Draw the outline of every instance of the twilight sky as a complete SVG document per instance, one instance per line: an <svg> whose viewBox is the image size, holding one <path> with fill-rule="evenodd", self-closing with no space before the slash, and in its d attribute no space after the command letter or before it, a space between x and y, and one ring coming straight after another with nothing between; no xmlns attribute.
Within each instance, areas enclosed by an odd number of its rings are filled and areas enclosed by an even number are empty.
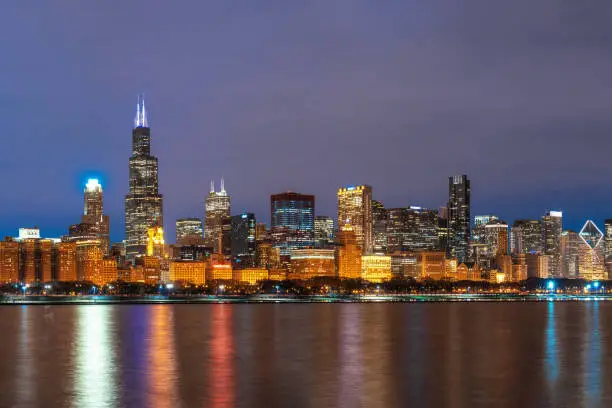
<svg viewBox="0 0 612 408"><path fill-rule="evenodd" d="M44 236L59 236L80 219L83 187L88 176L100 176L105 188L105 210L111 217L111 238L123 239L123 200L128 188L128 161L137 93L145 92L154 150L160 161L160 188L165 197L165 224L172 242L176 217L203 216L203 203L211 179L225 176L234 214L246 209L269 222L269 195L289 189L317 195L317 215L336 215L336 189L344 184L372 184L375 197L390 207L417 205L436 208L446 202L449 175L467 173L472 181L472 214L495 213L511 223L515 218L539 217L548 208L561 208L565 214L564 226L576 229L589 217L600 223L612 214L612 1L608 0L573 1L565 0L430 0L308 0L208 1L114 0L85 2L77 0L11 1L3 3L0 19L1 52L0 65L0 192L0 235L15 235L19 226L39 225Z"/></svg>

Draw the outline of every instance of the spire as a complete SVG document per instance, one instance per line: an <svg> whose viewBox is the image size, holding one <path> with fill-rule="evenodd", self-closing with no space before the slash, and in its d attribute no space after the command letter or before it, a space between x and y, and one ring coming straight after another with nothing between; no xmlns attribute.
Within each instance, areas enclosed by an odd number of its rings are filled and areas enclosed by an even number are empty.
<svg viewBox="0 0 612 408"><path fill-rule="evenodd" d="M134 128L141 127L148 127L148 122L146 109L144 99L144 94L139 94L138 96L137 111L134 123Z"/></svg>
<svg viewBox="0 0 612 408"><path fill-rule="evenodd" d="M214 184L214 180L211 180L210 189L210 193L214 193L215 191Z"/></svg>
<svg viewBox="0 0 612 408"><path fill-rule="evenodd" d="M221 193L224 193L225 191L224 183L224 179L222 176L221 181Z"/></svg>

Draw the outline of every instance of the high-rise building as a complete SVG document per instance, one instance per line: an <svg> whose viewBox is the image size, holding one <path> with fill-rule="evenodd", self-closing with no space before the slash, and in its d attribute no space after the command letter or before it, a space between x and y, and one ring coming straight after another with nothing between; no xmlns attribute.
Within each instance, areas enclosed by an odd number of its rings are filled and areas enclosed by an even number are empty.
<svg viewBox="0 0 612 408"><path fill-rule="evenodd" d="M163 196L159 194L158 171L158 158L151 155L150 143L151 139L146 109L143 98L139 97L136 116L132 133L132 154L129 160L129 192L125 197L126 257L129 259L146 254L147 244L147 232L150 227L163 227Z"/></svg>
<svg viewBox="0 0 612 408"><path fill-rule="evenodd" d="M485 233L485 226L492 221L498 220L500 218L495 215L479 215L474 217L474 226L471 232L471 241L474 243L485 244L485 239L484 237Z"/></svg>
<svg viewBox="0 0 612 408"><path fill-rule="evenodd" d="M18 242L7 236L4 240L0 242L0 283L16 283L20 281L19 260L19 246Z"/></svg>
<svg viewBox="0 0 612 408"><path fill-rule="evenodd" d="M488 255L492 258L498 255L508 255L508 225L503 221L495 219L488 222L484 227L482 239L487 248Z"/></svg>
<svg viewBox="0 0 612 408"><path fill-rule="evenodd" d="M388 252L405 251L430 251L435 250L439 247L438 224L438 215L437 211L414 206L407 208L394 208L388 210L387 234L387 248Z"/></svg>
<svg viewBox="0 0 612 408"><path fill-rule="evenodd" d="M291 258L290 279L306 280L318 277L335 277L335 255L333 249L310 249L295 249L291 250Z"/></svg>
<svg viewBox="0 0 612 408"><path fill-rule="evenodd" d="M53 241L49 239L31 238L21 239L19 246L19 261L21 280L25 283L32 283L37 281L42 282L47 282L52 280L52 249Z"/></svg>
<svg viewBox="0 0 612 408"><path fill-rule="evenodd" d="M457 176L449 177L448 223L449 233L447 255L457 258L460 263L466 260L468 252L470 237L470 193L471 195L470 182L465 174Z"/></svg>
<svg viewBox="0 0 612 408"><path fill-rule="evenodd" d="M177 244L183 244L190 240L194 241L199 241L203 240L203 232L202 221L198 218L182 218L176 220L176 240Z"/></svg>
<svg viewBox="0 0 612 408"><path fill-rule="evenodd" d="M561 235L563 230L562 225L562 211L548 211L546 215L542 217L541 230L541 238L543 254L550 255L549 264L549 271L550 277L561 277Z"/></svg>
<svg viewBox="0 0 612 408"><path fill-rule="evenodd" d="M232 216L230 220L230 228L231 254L236 266L243 268L251 268L255 266L256 242L256 219L254 213L244 213Z"/></svg>
<svg viewBox="0 0 612 408"><path fill-rule="evenodd" d="M164 232L162 226L156 226L150 227L147 231L147 246L146 255L149 257L166 258Z"/></svg>
<svg viewBox="0 0 612 408"><path fill-rule="evenodd" d="M204 233L205 245L213 248L215 253L223 253L223 228L224 222L229 224L231 201L230 197L225 189L224 179L221 179L221 188L219 192L215 191L214 182L211 181L211 189L205 201L205 210Z"/></svg>
<svg viewBox="0 0 612 408"><path fill-rule="evenodd" d="M315 247L323 249L328 248L333 244L335 235L334 226L334 221L331 217L325 216L316 216L314 222L314 227Z"/></svg>
<svg viewBox="0 0 612 408"><path fill-rule="evenodd" d="M84 214L83 212L82 222L91 225L92 232L100 239L104 253L108 254L110 250L109 227L110 224L108 215L104 215L103 196L103 189L98 179L89 179L84 190Z"/></svg>
<svg viewBox="0 0 612 408"><path fill-rule="evenodd" d="M337 194L338 200L338 228L339 230L349 223L355 232L357 245L361 247L364 254L372 254L374 241L373 236L372 192L372 187L365 185L359 186L349 186L339 189Z"/></svg>
<svg viewBox="0 0 612 408"><path fill-rule="evenodd" d="M345 223L338 231L337 239L338 243L336 251L338 274L338 278L349 279L361 279L361 265L362 249L357 243L357 237L354 229L351 224Z"/></svg>
<svg viewBox="0 0 612 408"><path fill-rule="evenodd" d="M604 244L603 239L604 235L592 220L587 220L579 234L582 242L579 248L579 277L583 279L592 280L599 280L608 278L604 265Z"/></svg>
<svg viewBox="0 0 612 408"><path fill-rule="evenodd" d="M280 249L281 256L289 257L292 249L300 249L314 247L315 195L306 195L293 192L285 192L287 193L276 194L271 196L271 233L273 245Z"/></svg>
<svg viewBox="0 0 612 408"><path fill-rule="evenodd" d="M516 220L511 229L511 251L513 254L542 253L542 241L541 222L538 220L531 220L524 219L520 220Z"/></svg>
<svg viewBox="0 0 612 408"><path fill-rule="evenodd" d="M606 219L604 225L604 259L606 271L610 277L612 274L612 219Z"/></svg>
<svg viewBox="0 0 612 408"><path fill-rule="evenodd" d="M445 206L440 206L438 213L438 248L443 251L448 252L448 238L449 234L448 223L448 208Z"/></svg>
<svg viewBox="0 0 612 408"><path fill-rule="evenodd" d="M373 252L377 254L384 254L388 252L388 243L387 226L389 219L389 211L380 201L372 200L373 238Z"/></svg>
<svg viewBox="0 0 612 408"><path fill-rule="evenodd" d="M562 268L561 275L565 278L579 278L580 248L582 245L582 240L577 232L570 230L562 231L561 243L562 263Z"/></svg>

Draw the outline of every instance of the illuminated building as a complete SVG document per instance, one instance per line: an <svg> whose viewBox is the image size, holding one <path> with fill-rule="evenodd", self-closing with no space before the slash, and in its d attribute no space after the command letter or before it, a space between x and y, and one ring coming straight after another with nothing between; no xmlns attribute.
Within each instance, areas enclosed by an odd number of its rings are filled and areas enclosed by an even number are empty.
<svg viewBox="0 0 612 408"><path fill-rule="evenodd" d="M387 227L389 219L389 212L380 201L372 200L373 244L373 252L377 254L384 254L388 252L388 238Z"/></svg>
<svg viewBox="0 0 612 408"><path fill-rule="evenodd" d="M99 240L93 240L89 241L76 241L76 250L77 280L96 282L102 281L103 271L102 272L104 254Z"/></svg>
<svg viewBox="0 0 612 408"><path fill-rule="evenodd" d="M176 220L176 242L181 245L184 244L188 241L189 243L201 241L203 240L203 232L202 221L198 218L182 218Z"/></svg>
<svg viewBox="0 0 612 408"><path fill-rule="evenodd" d="M532 254L526 254L527 273L529 278L546 278L550 277L550 263L552 256L548 255Z"/></svg>
<svg viewBox="0 0 612 408"><path fill-rule="evenodd" d="M206 274L207 262L203 261L170 261L170 280L174 282L183 282L198 285L202 285L206 283Z"/></svg>
<svg viewBox="0 0 612 408"><path fill-rule="evenodd" d="M144 256L137 260L139 266L142 266L143 270L145 284L158 284L161 280L161 266L160 257L156 256Z"/></svg>
<svg viewBox="0 0 612 408"><path fill-rule="evenodd" d="M52 249L53 241L49 239L26 238L19 241L19 257L20 275L23 282L29 284L37 281L44 282L52 281Z"/></svg>
<svg viewBox="0 0 612 408"><path fill-rule="evenodd" d="M215 253L223 253L223 225L225 220L229 220L230 214L231 201L230 197L225 189L224 183L224 179L221 179L221 188L219 192L215 192L214 182L211 181L211 189L205 201L205 210L204 233L205 245L213 248Z"/></svg>
<svg viewBox="0 0 612 408"><path fill-rule="evenodd" d="M499 254L504 255L508 254L508 226L504 221L496 220L492 220L484 226L484 230L483 234L484 242L487 248L487 251L490 257L494 257Z"/></svg>
<svg viewBox="0 0 612 408"><path fill-rule="evenodd" d="M291 251L291 265L289 279L302 280L311 279L317 277L336 277L335 264L335 250L331 249L295 249Z"/></svg>
<svg viewBox="0 0 612 408"><path fill-rule="evenodd" d="M207 259L211 256L213 252L212 248L201 245L184 245L177 248L179 252L177 258L184 260L203 260Z"/></svg>
<svg viewBox="0 0 612 408"><path fill-rule="evenodd" d="M348 186L344 188L340 188L337 193L338 203L338 229L341 230L346 224L350 224L356 236L356 243L362 250L364 254L368 254L372 253L373 247L373 225L372 202L372 188L366 184L359 186Z"/></svg>
<svg viewBox="0 0 612 408"><path fill-rule="evenodd" d="M245 283L250 285L254 285L262 281L268 280L269 274L268 269L256 268L244 268L246 269L234 270L234 281L241 283Z"/></svg>
<svg viewBox="0 0 612 408"><path fill-rule="evenodd" d="M498 216L494 215L479 215L474 217L474 227L471 232L471 242L485 244L485 226L493 221L499 220Z"/></svg>
<svg viewBox="0 0 612 408"><path fill-rule="evenodd" d="M562 223L562 212L558 211L548 211L546 215L542 217L541 231L542 235L542 242L543 254L550 256L549 263L549 277L560 277L561 273L561 245Z"/></svg>
<svg viewBox="0 0 612 408"><path fill-rule="evenodd" d="M612 274L612 219L606 219L604 225L604 259L606 271L610 277Z"/></svg>
<svg viewBox="0 0 612 408"><path fill-rule="evenodd" d="M206 280L233 280L233 273L232 266L231 262L225 259L222 255L218 254L213 254L209 260L207 264L206 273Z"/></svg>
<svg viewBox="0 0 612 408"><path fill-rule="evenodd" d="M119 265L120 266L124 264L126 259L126 255L125 246L123 242L116 242L118 243L113 243L111 246L110 256L114 257L116 261L117 265Z"/></svg>
<svg viewBox="0 0 612 408"><path fill-rule="evenodd" d="M388 210L387 235L387 249L389 252L402 251L428 251L435 250L439 247L438 226L438 215L436 210L424 209L420 207L412 206L408 208L394 208Z"/></svg>
<svg viewBox="0 0 612 408"><path fill-rule="evenodd" d="M404 277L416 277L416 254L408 252L402 251L397 251L390 254L391 260L391 268L393 276Z"/></svg>
<svg viewBox="0 0 612 408"><path fill-rule="evenodd" d="M9 237L5 237L4 241L0 241L0 283L16 283L20 281L19 276L19 243Z"/></svg>
<svg viewBox="0 0 612 408"><path fill-rule="evenodd" d="M439 208L438 215L438 248L446 252L448 251L448 238L449 234L448 223L448 208L444 206Z"/></svg>
<svg viewBox="0 0 612 408"><path fill-rule="evenodd" d="M294 192L284 192L286 193L276 194L271 196L271 235L274 247L280 248L281 257L289 257L292 249L297 249L310 248L314 246L314 228L315 206L315 196L296 193Z"/></svg>
<svg viewBox="0 0 612 408"><path fill-rule="evenodd" d="M155 227L150 227L147 231L147 247L146 256L154 256L160 258L166 258L165 249L164 231L160 225Z"/></svg>
<svg viewBox="0 0 612 408"><path fill-rule="evenodd" d="M532 253L542 253L542 241L541 222L538 220L528 220L524 219L522 220L516 220L511 229L511 252L514 254L525 253L523 254Z"/></svg>
<svg viewBox="0 0 612 408"><path fill-rule="evenodd" d="M331 217L325 216L316 216L314 222L314 231L315 247L323 249L328 248L332 246L335 238L334 229L334 221Z"/></svg>
<svg viewBox="0 0 612 408"><path fill-rule="evenodd" d="M441 280L446 274L446 255L444 252L437 251L433 252L420 252L416 254L416 268L417 274L416 278L421 280L428 279Z"/></svg>
<svg viewBox="0 0 612 408"><path fill-rule="evenodd" d="M604 265L604 247L603 234L599 228L589 219L584 225L579 233L582 242L579 248L579 277L588 280L602 280L608 278Z"/></svg>
<svg viewBox="0 0 612 408"><path fill-rule="evenodd" d="M269 270L269 280L278 281L282 281L287 279L287 271L284 269L273 269Z"/></svg>
<svg viewBox="0 0 612 408"><path fill-rule="evenodd" d="M267 228L265 223L257 223L256 226L256 241L258 242L265 241L269 239Z"/></svg>
<svg viewBox="0 0 612 408"><path fill-rule="evenodd" d="M257 267L261 268L270 269L268 270L280 268L281 263L280 258L280 249L274 247L268 242L263 242L258 244L256 250L256 263Z"/></svg>
<svg viewBox="0 0 612 408"><path fill-rule="evenodd" d="M76 250L77 244L74 242L60 242L55 245L53 253L54 255L54 267L55 271L54 275L56 280L64 282L77 280L77 261Z"/></svg>
<svg viewBox="0 0 612 408"><path fill-rule="evenodd" d="M238 215L232 216L230 220L230 230L231 254L237 265L244 267L255 267L256 243L256 219L254 213L244 213Z"/></svg>
<svg viewBox="0 0 612 408"><path fill-rule="evenodd" d="M349 279L357 279L361 278L361 263L362 249L357 243L357 239L355 231L351 224L345 223L340 229L337 236L338 244L336 251L338 274L338 278Z"/></svg>
<svg viewBox="0 0 612 408"><path fill-rule="evenodd" d="M562 265L561 275L565 278L579 278L580 250L582 240L577 232L570 230L562 231L561 243Z"/></svg>
<svg viewBox="0 0 612 408"><path fill-rule="evenodd" d="M504 275L504 282L514 282L513 271L513 266L512 257L509 255L504 253L498 252L495 258L495 265L498 270Z"/></svg>
<svg viewBox="0 0 612 408"><path fill-rule="evenodd" d="M92 281L95 285L99 286L103 286L118 280L118 270L117 265L115 259L111 258L102 259L100 268L98 270L98 274L93 276L88 280Z"/></svg>
<svg viewBox="0 0 612 408"><path fill-rule="evenodd" d="M449 177L448 223L449 234L448 239L448 256L457 258L459 262L464 262L467 257L470 238L470 196L471 192L470 187L470 182L466 175Z"/></svg>
<svg viewBox="0 0 612 408"><path fill-rule="evenodd" d="M523 252L523 254L519 254L515 255L512 259L513 264L512 267L512 280L515 282L519 282L527 279L528 275L528 267L526 261L526 256Z"/></svg>
<svg viewBox="0 0 612 408"><path fill-rule="evenodd" d="M391 257L383 255L364 255L361 257L362 279L374 283L380 283L387 280L390 280L392 276L391 265Z"/></svg>
<svg viewBox="0 0 612 408"><path fill-rule="evenodd" d="M100 239L104 253L108 254L110 249L109 226L109 217L103 213L103 190L101 185L97 179L89 179L84 190L84 212L82 218L82 222L91 225L91 229L95 236Z"/></svg>
<svg viewBox="0 0 612 408"><path fill-rule="evenodd" d="M125 201L126 257L131 260L137 256L145 255L147 248L148 228L156 226L163 227L163 196L159 194L158 171L158 158L151 155L150 140L150 128L148 124L147 114L143 98L139 97L136 116L132 136L132 154L129 160L129 192L126 196Z"/></svg>

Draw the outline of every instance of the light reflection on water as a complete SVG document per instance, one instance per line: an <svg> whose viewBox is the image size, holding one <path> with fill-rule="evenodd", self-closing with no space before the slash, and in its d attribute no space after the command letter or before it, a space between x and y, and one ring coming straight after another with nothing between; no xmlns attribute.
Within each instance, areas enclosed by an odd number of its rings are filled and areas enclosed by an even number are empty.
<svg viewBox="0 0 612 408"><path fill-rule="evenodd" d="M612 406L612 387L605 374L612 371L612 345L608 344L612 327L606 326L606 313L612 314L611 302L547 303L382 304L182 305L104 305L3 307L0 317L0 407L125 407L129 406L166 407L257 407L296 406L393 407L398 406L501 407Z"/></svg>

